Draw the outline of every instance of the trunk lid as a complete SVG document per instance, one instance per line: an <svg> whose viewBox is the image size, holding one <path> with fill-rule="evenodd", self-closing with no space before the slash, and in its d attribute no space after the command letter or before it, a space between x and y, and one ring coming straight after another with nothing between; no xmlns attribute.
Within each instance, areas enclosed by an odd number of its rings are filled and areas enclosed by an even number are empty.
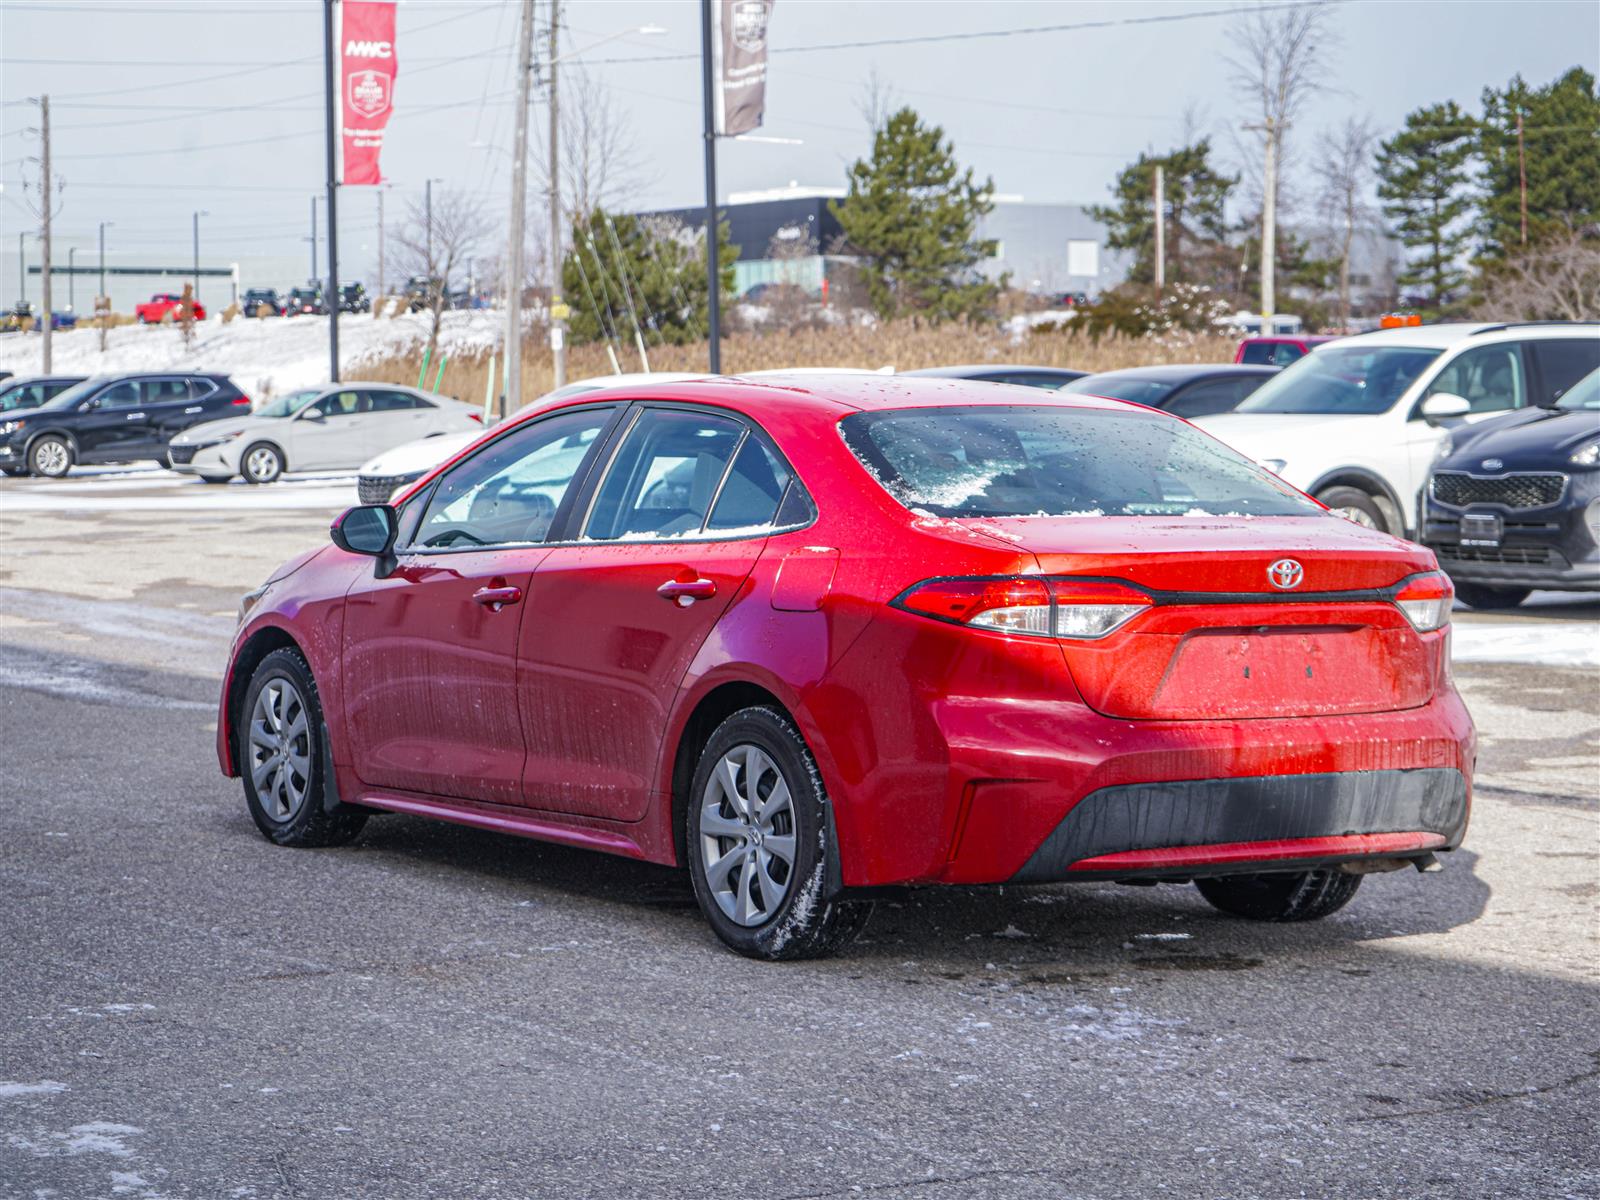
<svg viewBox="0 0 1600 1200"><path fill-rule="evenodd" d="M1232 719L1350 714L1394 710L1425 705L1438 687L1446 633L1419 634L1392 601L1390 590L1409 576L1435 569L1430 554L1421 548L1333 517L1205 517L1017 518L971 522L988 533L1034 555L1043 574L1123 580L1153 595L1153 606L1104 639L1060 642L1065 666L1084 701L1103 715L1127 719ZM1302 574L1293 588L1274 587L1267 569L1284 558L1299 564Z"/></svg>

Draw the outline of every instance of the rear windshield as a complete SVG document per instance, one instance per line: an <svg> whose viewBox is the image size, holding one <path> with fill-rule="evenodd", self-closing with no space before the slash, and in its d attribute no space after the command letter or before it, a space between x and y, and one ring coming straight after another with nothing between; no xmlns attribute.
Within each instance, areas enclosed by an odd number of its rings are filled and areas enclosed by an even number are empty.
<svg viewBox="0 0 1600 1200"><path fill-rule="evenodd" d="M1163 400L1176 388L1178 382L1116 374L1088 376L1075 380L1063 387L1061 391L1078 394L1088 394L1138 403L1151 407L1160 407Z"/></svg>
<svg viewBox="0 0 1600 1200"><path fill-rule="evenodd" d="M1365 346L1321 348L1286 367L1237 407L1236 412L1372 415L1386 412L1443 351L1428 347Z"/></svg>
<svg viewBox="0 0 1600 1200"><path fill-rule="evenodd" d="M846 444L895 499L913 511L944 517L1207 515L1314 516L1321 510L1253 463L1182 421L1143 413L1042 406L985 406L928 408L852 414L840 423Z"/></svg>

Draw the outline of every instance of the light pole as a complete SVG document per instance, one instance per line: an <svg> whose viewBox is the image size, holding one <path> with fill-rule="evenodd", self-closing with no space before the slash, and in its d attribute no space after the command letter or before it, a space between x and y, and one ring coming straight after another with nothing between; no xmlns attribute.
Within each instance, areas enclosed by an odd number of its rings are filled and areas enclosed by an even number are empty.
<svg viewBox="0 0 1600 1200"><path fill-rule="evenodd" d="M317 198L314 194L311 200L311 233L310 237L311 257L310 281L316 282L318 277L317 266L317 221L316 210Z"/></svg>
<svg viewBox="0 0 1600 1200"><path fill-rule="evenodd" d="M18 235L19 257L18 263L19 277L19 297L22 302L26 302L26 268L25 245L25 234L20 231Z"/></svg>
<svg viewBox="0 0 1600 1200"><path fill-rule="evenodd" d="M75 259L76 247L69 247L69 311L75 311L75 276Z"/></svg>
<svg viewBox="0 0 1600 1200"><path fill-rule="evenodd" d="M426 250L426 267L431 278L434 273L432 203L432 182L446 182L441 178L427 178L425 182L425 228Z"/></svg>
<svg viewBox="0 0 1600 1200"><path fill-rule="evenodd" d="M103 221L99 223L99 296L107 296L105 266L105 229L114 226L114 222Z"/></svg>
<svg viewBox="0 0 1600 1200"><path fill-rule="evenodd" d="M194 212L192 221L193 261L193 297L195 301L199 302L199 246L198 223L200 217L209 215L209 211L201 210Z"/></svg>

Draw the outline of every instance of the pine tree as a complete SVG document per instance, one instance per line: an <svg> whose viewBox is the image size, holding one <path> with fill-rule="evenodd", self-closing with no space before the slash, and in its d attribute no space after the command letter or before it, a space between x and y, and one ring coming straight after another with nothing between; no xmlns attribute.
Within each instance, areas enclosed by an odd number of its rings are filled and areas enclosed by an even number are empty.
<svg viewBox="0 0 1600 1200"><path fill-rule="evenodd" d="M1487 258L1499 258L1521 247L1521 206L1517 122L1521 115L1527 180L1528 241L1535 244L1565 230L1592 227L1600 220L1600 106L1595 77L1579 66L1542 88L1531 88L1517 75L1503 90L1485 89L1480 148L1483 164L1483 233Z"/></svg>
<svg viewBox="0 0 1600 1200"><path fill-rule="evenodd" d="M1135 260L1128 277L1134 283L1154 282L1154 171L1158 164L1164 168L1163 188L1166 205L1166 278L1168 282L1215 282L1215 254L1201 254L1203 246L1215 251L1225 240L1228 228L1223 207L1238 178L1218 173L1210 164L1211 143L1206 138L1162 155L1143 154L1120 173L1112 188L1116 203L1109 206L1088 206L1087 215L1107 227L1109 248L1134 251Z"/></svg>
<svg viewBox="0 0 1600 1200"><path fill-rule="evenodd" d="M1407 116L1404 129L1380 146L1377 156L1378 193L1407 253L1407 263L1399 278L1400 285L1421 288L1425 309L1431 316L1448 312L1463 300L1467 276L1464 267L1475 206L1471 189L1473 160L1477 141L1477 123L1452 101L1420 108Z"/></svg>
<svg viewBox="0 0 1600 1200"><path fill-rule="evenodd" d="M611 215L598 208L573 220L572 245L562 263L562 285L572 309L569 325L574 341L614 340L631 348L637 333L648 346L666 342L677 344L705 339L707 332L707 284L702 231L628 215ZM729 244L727 222L721 222L718 229L720 275L724 297L732 291L737 248Z"/></svg>
<svg viewBox="0 0 1600 1200"><path fill-rule="evenodd" d="M982 278L977 265L997 252L997 241L976 238L977 220L991 210L992 179L976 185L971 168L961 171L941 127L924 125L908 106L891 115L875 133L871 160L858 160L849 170L849 191L844 201L830 201L830 208L843 228L847 252L861 256L871 306L885 318L908 312L937 320L962 316L987 316L1003 283Z"/></svg>

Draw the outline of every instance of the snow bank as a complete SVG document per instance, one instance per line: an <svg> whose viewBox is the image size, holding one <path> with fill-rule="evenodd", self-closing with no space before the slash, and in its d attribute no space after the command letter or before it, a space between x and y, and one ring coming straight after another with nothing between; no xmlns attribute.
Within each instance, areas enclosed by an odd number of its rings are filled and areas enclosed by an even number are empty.
<svg viewBox="0 0 1600 1200"><path fill-rule="evenodd" d="M1590 621L1502 621L1465 623L1458 620L1452 623L1452 658L1455 663L1495 662L1572 667L1600 667L1600 627Z"/></svg>

